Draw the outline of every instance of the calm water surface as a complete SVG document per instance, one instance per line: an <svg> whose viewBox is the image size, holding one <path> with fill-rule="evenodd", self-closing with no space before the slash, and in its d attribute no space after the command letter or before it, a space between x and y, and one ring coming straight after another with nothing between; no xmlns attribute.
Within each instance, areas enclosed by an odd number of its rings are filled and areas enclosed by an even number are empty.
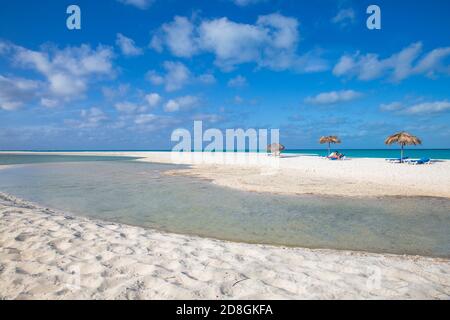
<svg viewBox="0 0 450 320"><path fill-rule="evenodd" d="M0 165L22 164L43 163L66 162L82 162L105 161L124 161L131 160L137 158L128 157L106 156L94 156L60 155L51 155L25 154L21 155L13 154L0 154Z"/></svg>
<svg viewBox="0 0 450 320"><path fill-rule="evenodd" d="M130 161L111 161L107 161L38 163L18 166L0 170L0 190L56 209L68 211L75 214L184 234L192 234L225 240L316 248L326 248L450 257L450 199L418 197L351 198L311 196L285 196L244 192L215 186L207 182L186 177L168 176L164 174L165 170L180 168L172 165L153 164Z"/></svg>

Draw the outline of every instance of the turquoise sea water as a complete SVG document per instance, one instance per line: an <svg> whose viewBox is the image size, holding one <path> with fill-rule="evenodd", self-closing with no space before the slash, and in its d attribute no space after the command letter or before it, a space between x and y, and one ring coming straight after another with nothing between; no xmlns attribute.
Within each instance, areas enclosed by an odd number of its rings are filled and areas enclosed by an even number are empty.
<svg viewBox="0 0 450 320"><path fill-rule="evenodd" d="M178 233L242 242L320 248L359 250L363 251L450 257L450 199L419 197L397 197L353 198L310 195L298 196L286 196L239 191L213 185L209 182L189 177L165 175L164 171L184 168L179 166L138 162L125 159L112 159L93 157L88 161L74 161L72 157L66 158L67 162L56 156L37 156L32 157L16 156L15 161L21 165L0 169L0 190L48 207L79 215ZM5 163L5 157L0 154L0 163Z"/></svg>
<svg viewBox="0 0 450 320"><path fill-rule="evenodd" d="M353 158L400 158L400 150L394 149L341 149L337 146L332 146L332 151L336 150L344 154L348 157ZM450 159L450 149L405 149L404 154L405 157L414 158L427 158L441 160L446 159ZM320 150L316 149L292 149L285 152L288 153L311 154L322 156L327 156L327 149Z"/></svg>
<svg viewBox="0 0 450 320"><path fill-rule="evenodd" d="M348 157L352 158L396 158L400 157L400 150L395 148L389 149L343 149L339 148L339 144L331 147L332 152L336 150L344 154ZM427 158L441 160L450 160L450 149L430 149L406 148L404 152L404 157L415 158ZM321 149L288 149L283 153L296 154L305 154L321 156L327 156L327 151L326 147ZM89 151L102 152L108 152L119 151L128 152L144 151L171 152L167 150L99 150L91 150ZM67 151L62 150L53 152L82 152L86 150L73 150ZM39 150L43 152L52 152L54 151L43 150Z"/></svg>

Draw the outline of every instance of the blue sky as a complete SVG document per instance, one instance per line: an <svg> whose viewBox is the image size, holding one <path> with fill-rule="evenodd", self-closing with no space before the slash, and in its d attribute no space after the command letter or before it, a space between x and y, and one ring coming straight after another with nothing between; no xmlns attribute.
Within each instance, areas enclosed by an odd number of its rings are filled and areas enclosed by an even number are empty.
<svg viewBox="0 0 450 320"><path fill-rule="evenodd" d="M413 1L355 1L241 0L177 1L173 0L35 1L2 1L0 13L0 149L169 149L175 144L170 141L171 131L179 127L191 129L194 120L203 120L205 128L280 128L281 142L289 148L320 148L317 142L321 135L339 135L343 141L342 148L384 148L383 139L391 133L406 130L423 138L424 148L450 148L450 22L448 18L450 2L445 0ZM81 30L68 30L66 26L66 7L76 3L81 9ZM366 9L371 3L381 7L382 30L368 30Z"/></svg>

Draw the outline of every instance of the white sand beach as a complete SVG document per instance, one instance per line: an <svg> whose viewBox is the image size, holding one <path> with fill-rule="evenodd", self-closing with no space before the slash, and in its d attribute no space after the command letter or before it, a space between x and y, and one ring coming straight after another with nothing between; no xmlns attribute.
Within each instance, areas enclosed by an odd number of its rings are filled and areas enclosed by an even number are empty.
<svg viewBox="0 0 450 320"><path fill-rule="evenodd" d="M192 167L182 171L173 171L174 174L184 174L208 179L219 185L248 191L277 193L284 194L313 194L347 196L423 196L450 197L450 161L437 162L430 165L414 165L389 163L382 159L357 158L341 161L331 161L320 157L287 155L280 159L272 159L266 155L250 156L241 154L233 156L226 155L222 156L206 155L200 159L183 155L175 159L181 163L189 164L194 163ZM155 161L170 162L163 158L167 155L158 154L146 157L143 161Z"/></svg>
<svg viewBox="0 0 450 320"><path fill-rule="evenodd" d="M154 230L83 218L45 208L5 194L0 194L0 299L286 299L450 299L450 260L444 259L330 250L316 250L235 243L159 232ZM194 165L181 173L208 179L219 185L245 190L293 194L312 193L348 196L413 195L450 197L450 161L445 161L423 166L389 164L381 159L355 159L338 162L307 156L281 158L276 165L265 159L250 160L244 155L208 155L199 160L198 155L186 154L174 162ZM174 161L170 153L131 153L116 152L99 154L143 157L142 161L170 163ZM80 153L86 155L99 155L98 153Z"/></svg>

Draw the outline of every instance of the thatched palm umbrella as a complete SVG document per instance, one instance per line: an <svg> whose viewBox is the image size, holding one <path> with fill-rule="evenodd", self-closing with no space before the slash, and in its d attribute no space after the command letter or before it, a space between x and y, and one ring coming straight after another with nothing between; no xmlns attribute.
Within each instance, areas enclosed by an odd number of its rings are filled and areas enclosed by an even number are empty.
<svg viewBox="0 0 450 320"><path fill-rule="evenodd" d="M273 143L267 146L267 151L275 155L275 156L278 155L278 157L281 153L281 151L285 150L285 146L281 144L277 143Z"/></svg>
<svg viewBox="0 0 450 320"><path fill-rule="evenodd" d="M402 164L403 160L403 156L404 146L407 145L419 145L422 143L420 139L418 137L414 136L407 132L402 131L402 132L397 133L386 138L385 143L385 144L390 145L394 143L400 144L401 146L401 154L400 161Z"/></svg>
<svg viewBox="0 0 450 320"><path fill-rule="evenodd" d="M328 143L328 154L326 155L330 155L330 147L331 143L336 144L342 143L341 142L341 140L336 136L323 136L319 139L319 143L322 144Z"/></svg>

